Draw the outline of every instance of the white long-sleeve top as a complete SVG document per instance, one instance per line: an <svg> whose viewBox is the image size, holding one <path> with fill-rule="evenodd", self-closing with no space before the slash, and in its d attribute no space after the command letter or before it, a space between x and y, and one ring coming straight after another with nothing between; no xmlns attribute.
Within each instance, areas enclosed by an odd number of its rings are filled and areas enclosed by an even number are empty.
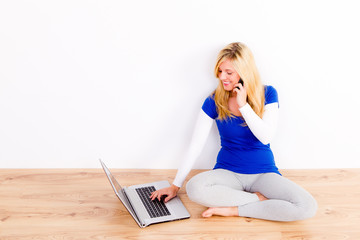
<svg viewBox="0 0 360 240"><path fill-rule="evenodd" d="M212 126L215 121L207 115L202 109L198 115L194 131L191 140L189 147L185 155L185 159L178 170L175 178L173 184L179 187L182 186L187 176L191 170L195 162L198 158L205 144L210 132ZM262 118L259 117L253 110L249 104L247 104L239 109L246 123L256 138L264 144L269 144L276 131L278 121L278 117L279 113L278 103L272 103L265 105L265 110Z"/></svg>

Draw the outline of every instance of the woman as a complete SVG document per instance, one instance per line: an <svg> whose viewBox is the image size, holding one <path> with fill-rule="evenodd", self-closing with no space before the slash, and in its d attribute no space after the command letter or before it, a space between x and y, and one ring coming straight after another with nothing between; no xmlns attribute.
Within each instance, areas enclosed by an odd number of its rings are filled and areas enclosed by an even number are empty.
<svg viewBox="0 0 360 240"><path fill-rule="evenodd" d="M221 146L214 169L199 174L190 179L186 187L188 196L191 200L209 208L201 214L205 218L213 215L228 216L240 216L279 221L293 221L305 219L313 216L317 209L317 203L309 193L293 182L281 176L275 164L273 155L269 144L276 129L279 108L277 91L272 86L264 86L261 82L254 58L248 47L241 43L231 43L220 51L215 68L215 74L219 81L218 86L212 95L205 100L198 118L192 140L184 162L179 170L173 183L170 187L155 191L151 194L152 199L165 197L165 203L173 198L179 190L204 146L214 120L217 125L221 139Z"/></svg>

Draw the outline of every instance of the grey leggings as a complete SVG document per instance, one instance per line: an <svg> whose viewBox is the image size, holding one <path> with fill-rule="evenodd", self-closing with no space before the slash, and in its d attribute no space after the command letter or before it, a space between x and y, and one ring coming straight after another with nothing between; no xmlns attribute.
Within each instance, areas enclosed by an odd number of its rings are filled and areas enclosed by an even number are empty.
<svg viewBox="0 0 360 240"><path fill-rule="evenodd" d="M294 221L309 218L315 215L317 208L317 204L314 198L305 190L293 182L275 173L253 174L239 174L223 169L214 170L203 172L190 179L186 186L188 197L195 202L208 207L224 207L237 206L238 210L239 216L278 221ZM260 201L255 192L259 192L270 200Z"/></svg>

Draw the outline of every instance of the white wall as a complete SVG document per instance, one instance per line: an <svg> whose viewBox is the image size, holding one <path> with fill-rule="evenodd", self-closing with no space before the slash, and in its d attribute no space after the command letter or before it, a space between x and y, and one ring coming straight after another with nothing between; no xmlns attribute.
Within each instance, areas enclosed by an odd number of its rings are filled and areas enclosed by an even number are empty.
<svg viewBox="0 0 360 240"><path fill-rule="evenodd" d="M0 168L75 167L99 167L98 158L102 158L110 167L129 168L177 168L188 145L195 119L204 99L215 87L217 83L212 71L218 51L229 42L240 41L246 43L253 51L264 83L273 85L279 92L281 112L279 131L272 145L279 168L311 168L360 167L359 127L360 45L358 1L288 1L192 0L170 1L166 0L106 1L71 0L67 1L6 1L0 1ZM218 135L214 128L203 154L195 168L209 168L213 166L219 147Z"/></svg>

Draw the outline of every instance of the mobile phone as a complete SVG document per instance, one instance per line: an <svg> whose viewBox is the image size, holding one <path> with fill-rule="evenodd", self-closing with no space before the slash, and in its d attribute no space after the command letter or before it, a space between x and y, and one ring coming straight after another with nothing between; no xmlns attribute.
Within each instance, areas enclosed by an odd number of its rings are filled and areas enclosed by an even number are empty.
<svg viewBox="0 0 360 240"><path fill-rule="evenodd" d="M241 79L237 82L240 83L243 87L244 85L244 83L242 79L240 78ZM240 90L239 86L238 88L237 86L236 88Z"/></svg>

